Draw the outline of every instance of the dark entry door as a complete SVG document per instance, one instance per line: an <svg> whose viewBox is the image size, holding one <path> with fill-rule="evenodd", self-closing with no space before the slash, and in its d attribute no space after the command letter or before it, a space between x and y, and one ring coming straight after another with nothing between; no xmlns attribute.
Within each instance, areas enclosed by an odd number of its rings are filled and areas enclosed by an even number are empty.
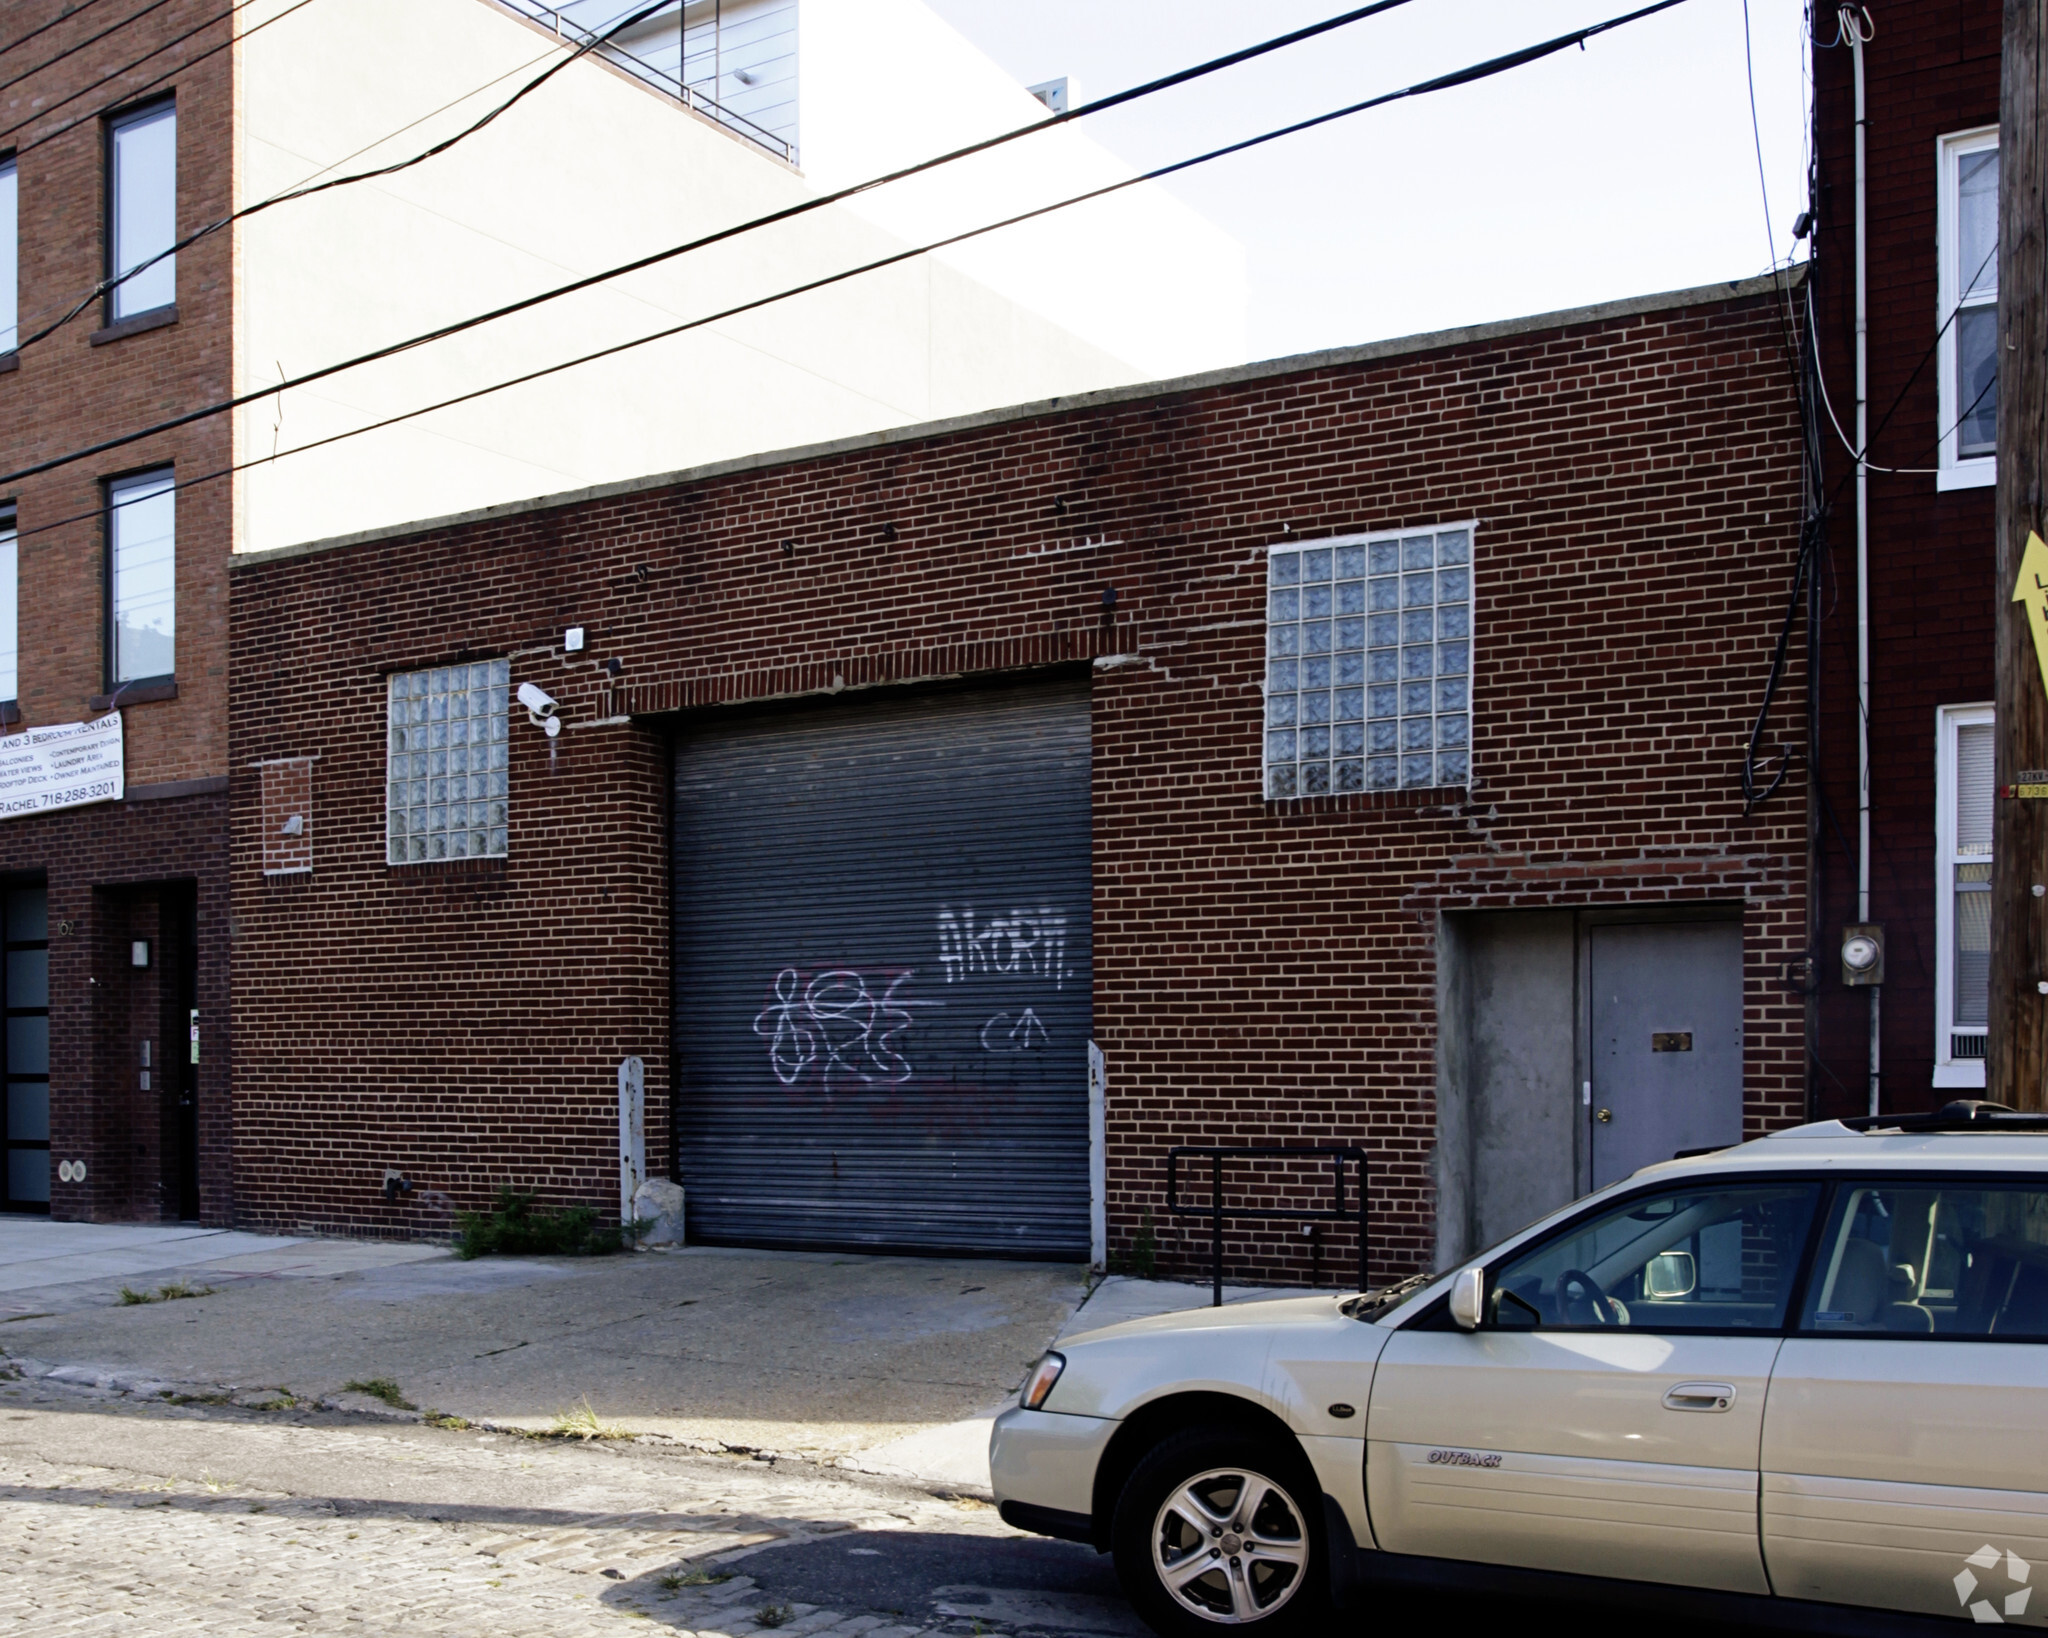
<svg viewBox="0 0 2048 1638"><path fill-rule="evenodd" d="M165 1099L164 1200L178 1220L196 1221L200 1214L198 1167L198 1024L196 891L175 885L162 891L160 916L164 962L160 1035L163 1095Z"/></svg>
<svg viewBox="0 0 2048 1638"><path fill-rule="evenodd" d="M0 1053L5 1065L4 1176L0 1176L0 1205L11 1211L46 1212L50 1209L51 1179L47 893L40 885L0 889L0 1012L4 1012Z"/></svg>
<svg viewBox="0 0 2048 1638"><path fill-rule="evenodd" d="M1089 694L1079 682L852 700L701 725L678 740L675 788L675 1123L690 1235L711 1242L960 1251L1077 1259L1089 1253L1087 1049L1091 1025Z"/></svg>
<svg viewBox="0 0 2048 1638"><path fill-rule="evenodd" d="M1741 1138L1743 1051L1741 925L1732 921L1594 926L1590 936L1591 1032L1591 1183L1596 1189L1684 1149L1733 1144Z"/></svg>

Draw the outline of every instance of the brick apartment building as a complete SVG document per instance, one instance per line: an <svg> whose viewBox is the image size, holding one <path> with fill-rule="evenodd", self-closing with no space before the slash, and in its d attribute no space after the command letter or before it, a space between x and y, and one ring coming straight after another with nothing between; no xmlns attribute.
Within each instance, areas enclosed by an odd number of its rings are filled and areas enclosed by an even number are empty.
<svg viewBox="0 0 2048 1638"><path fill-rule="evenodd" d="M1800 773L1747 816L1737 780L1797 557L1801 499L1796 382L1779 291L1767 281L1679 293L989 413L239 558L231 577L238 1220L251 1226L432 1234L506 1184L618 1211L621 1076L643 1064L647 1169L682 1180L695 1239L1073 1257L1132 1254L1150 1233L1168 1266L1186 1266L1201 1231L1164 1215L1164 1152L1173 1143L1356 1142L1369 1149L1374 1272L1421 1267L1669 1151L1797 1120L1805 1099L1803 998L1786 975L1808 944L1806 794ZM1352 1242L1289 1227L1232 1238L1233 1273L1344 1270ZM1797 732L1804 660L1796 644L1775 732Z"/></svg>
<svg viewBox="0 0 2048 1638"><path fill-rule="evenodd" d="M795 0L731 0L704 20L675 4L642 20L648 60L588 32L627 11L456 0L381 5L173 0L121 9L18 0L0 19L0 737L0 855L0 1209L97 1220L234 1219L229 1018L227 585L235 550L513 497L685 455L744 448L756 423L814 438L1157 372L1115 351L1113 301L1067 284L1057 313L939 262L870 281L762 337L705 330L545 392L547 413L501 398L481 423L443 416L358 438L382 401L414 408L479 386L478 372L555 357L554 319L491 331L483 348L417 348L268 397L263 390L561 279L567 255L584 270L819 191L797 168L799 41L821 37L801 84L862 83L872 36L807 32ZM1191 367L1227 344L1234 245L1157 189L1139 189L1109 253L1103 288L1210 306L1217 323L1157 342ZM1023 123L1045 112L1029 94L930 18L924 63L977 86L972 102L886 133L940 151L964 139L947 119ZM901 246L886 230L831 206L742 268L751 286ZM578 335L615 338L677 292L656 283L598 289L576 308ZM864 166L873 131L814 112L807 140L819 168ZM1016 172L1031 187L1095 162L1084 138L1063 136ZM90 742L98 777L60 781L51 770ZM547 414L577 415L588 435L576 449L554 437ZM1065 250L1049 237L1011 270L1028 285L1038 258ZM645 190L645 175L689 176L691 190ZM66 751L44 731L92 724Z"/></svg>
<svg viewBox="0 0 2048 1638"><path fill-rule="evenodd" d="M1996 383L1998 143L2001 7L1992 0L1872 0L1866 11L1874 32L1864 44L1869 356L1868 595L1870 630L1870 919L1885 929L1879 1075L1884 1108L1928 1108L1983 1087L1990 923ZM1817 237L1811 287L1821 376L1844 439L1825 429L1830 583L1818 657L1815 1101L1822 1114L1862 1113L1869 1093L1869 990L1844 986L1837 952L1843 927L1859 922L1854 463L1855 212L1854 43L1831 11L1816 11Z"/></svg>
<svg viewBox="0 0 2048 1638"><path fill-rule="evenodd" d="M124 797L0 822L0 888L5 894L6 1207L75 1217L228 1219L227 706L226 631L231 492L224 483L168 494L172 474L212 471L228 462L228 427L211 421L14 484L0 495L0 712L11 733L119 713ZM225 215L232 193L230 35L212 4L171 0L89 48L76 49L106 21L45 2L7 8L8 40L54 25L0 59L0 194L11 208L0 242L1 283L0 468L9 472L228 392L231 240L224 234L196 243L97 299L86 300L116 263L133 267L169 245L173 226ZM41 340L34 334L77 302L79 317Z"/></svg>

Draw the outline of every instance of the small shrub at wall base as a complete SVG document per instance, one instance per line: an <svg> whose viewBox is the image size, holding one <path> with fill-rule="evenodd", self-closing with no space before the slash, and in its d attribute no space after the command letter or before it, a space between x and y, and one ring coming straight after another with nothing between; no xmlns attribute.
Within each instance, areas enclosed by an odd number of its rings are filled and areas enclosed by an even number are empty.
<svg viewBox="0 0 2048 1638"><path fill-rule="evenodd" d="M465 1260L484 1255L606 1255L622 1250L621 1229L598 1226L593 1208L578 1205L557 1212L535 1207L537 1193L504 1187L499 1190L495 1206L487 1212L459 1212L456 1253Z"/></svg>
<svg viewBox="0 0 2048 1638"><path fill-rule="evenodd" d="M1128 1250L1122 1257L1114 1259L1111 1271L1144 1279L1154 1278L1157 1264L1157 1239L1151 1211L1147 1208L1141 1211L1140 1224Z"/></svg>

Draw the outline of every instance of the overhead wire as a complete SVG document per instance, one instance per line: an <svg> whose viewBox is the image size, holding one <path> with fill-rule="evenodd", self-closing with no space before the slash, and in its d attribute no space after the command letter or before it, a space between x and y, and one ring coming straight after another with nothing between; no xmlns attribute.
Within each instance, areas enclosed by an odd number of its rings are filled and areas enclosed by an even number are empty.
<svg viewBox="0 0 2048 1638"><path fill-rule="evenodd" d="M673 0L653 0L600 35L586 40L462 130L407 158L349 175L302 184L210 221L156 254L119 273L101 280L60 316L19 340L16 351L23 351L57 332L117 287L212 234L273 207L335 189L394 175L440 156L483 129L574 62L607 43L617 33L666 8Z"/></svg>
<svg viewBox="0 0 2048 1638"><path fill-rule="evenodd" d="M1080 106L866 180L601 271L338 364L266 387L260 392L208 409L204 414L220 413L333 374L428 344L759 229L799 217L863 193L1183 84L1407 4L1410 0L1372 0L1368 4Z"/></svg>
<svg viewBox="0 0 2048 1638"><path fill-rule="evenodd" d="M1743 815L1745 819L1777 794L1792 771L1792 750L1782 746L1776 772L1764 783L1759 751L1786 669L1806 573L1806 524L1800 521L1800 549L1792 570L1792 592L1763 683L1763 697L1743 751ZM1757 156L1757 194L1763 203L1763 237L1779 298L1774 301L1788 365L1796 382L1800 376L1800 353L1794 341L1796 322L1778 263L1778 234L1772 222L1772 188L1763 159L1763 123L1757 114L1757 71L1749 24L1749 0L1743 0L1743 77L1749 88L1749 131ZM1800 510L1806 510L1806 456L1800 454ZM1800 437L1806 432L1806 404L1800 392Z"/></svg>
<svg viewBox="0 0 2048 1638"><path fill-rule="evenodd" d="M182 61L140 85L126 88L115 104L90 110L16 147L17 158L82 125L102 117L206 59L303 8L312 0L296 0L295 4L244 31L239 37L232 33L219 44ZM7 128L0 131L0 141L32 125L48 113L139 68L149 60L238 14L258 0L238 0L237 4L136 59Z"/></svg>
<svg viewBox="0 0 2048 1638"><path fill-rule="evenodd" d="M82 50L102 40L168 4L171 0L151 0L141 10L126 17L95 34L78 41L32 67L18 72L10 79L0 80L0 90L5 90L51 67Z"/></svg>
<svg viewBox="0 0 2048 1638"><path fill-rule="evenodd" d="M1872 445L1900 407L1921 373L1937 354L1945 337L1965 306L1959 299L1938 328L1935 337L1907 377L1869 437ZM1868 460L1843 430L1834 411L1816 360L1816 376L1830 424L1852 461L1860 461L1866 470L1889 475L1923 475L1940 472L1940 467L1882 466ZM1996 386L1996 374L1936 439L1932 447L1937 452ZM1998 251L1994 244L1966 288L1973 288ZM1809 291L1808 304L1811 309L1811 295Z"/></svg>
<svg viewBox="0 0 2048 1638"><path fill-rule="evenodd" d="M790 287L722 310L324 440L322 445L426 414L718 322L972 239L1283 139L1388 104L1481 81L1571 48L1595 37L1683 4L1687 0L1657 0L1636 10L1485 61L1233 142L1049 204ZM809 201L508 305L366 353L0 475L2 486L153 437L464 331L811 208ZM894 173L888 180L926 170L948 158L983 150L1009 138L1003 136ZM1216 61L1235 62L1275 47L1271 42ZM855 185L827 198L841 198L880 185L879 181ZM1151 83L1160 86L1194 77L1204 66ZM1121 93L1084 107L1093 111L1136 94ZM1350 16L1368 15L1402 0L1382 0ZM319 444L299 446L247 464L262 464ZM1297 39L1328 26L1320 25L1282 38ZM1012 135L1045 128L1045 121Z"/></svg>
<svg viewBox="0 0 2048 1638"><path fill-rule="evenodd" d="M5 55L54 28L74 20L95 5L99 4L102 0L80 0L77 4L61 10L49 20L0 47L0 55Z"/></svg>
<svg viewBox="0 0 2048 1638"><path fill-rule="evenodd" d="M1801 442L1801 528L1786 609L1775 640L1759 707L1745 746L1738 780L1747 819L1782 788L1793 767L1794 747L1781 744L1775 770L1765 774L1769 756L1761 749L1771 713L1789 666L1791 641L1803 602L1812 606L1816 555L1824 546L1824 521L1815 505L1820 438L1813 414L1812 394L1805 390L1807 360L1811 351L1811 325L1804 340L1796 340L1797 318L1779 272L1755 85L1753 41L1748 0L1742 2L1745 80L1769 255L1779 300L1774 302L1798 402Z"/></svg>
<svg viewBox="0 0 2048 1638"><path fill-rule="evenodd" d="M1510 70L1684 2L1680 0L1658 0L1655 4L1551 40L1227 145L1067 199L891 255L650 334L288 449L230 464L171 486L172 493L219 480L249 469L354 438L655 342L1045 215L1399 100L1470 84ZM104 515L101 507L17 532L19 539ZM31 471L49 470L49 462L17 474L0 475L0 483L10 483ZM84 455L58 459L60 465ZM122 440L131 443L147 432Z"/></svg>

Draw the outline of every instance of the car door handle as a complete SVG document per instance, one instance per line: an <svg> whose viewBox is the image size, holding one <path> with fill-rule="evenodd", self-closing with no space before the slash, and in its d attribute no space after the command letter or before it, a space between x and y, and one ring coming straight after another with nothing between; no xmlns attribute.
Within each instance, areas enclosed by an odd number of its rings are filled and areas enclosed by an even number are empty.
<svg viewBox="0 0 2048 1638"><path fill-rule="evenodd" d="M1720 1383L1695 1382L1676 1385L1665 1393L1661 1402L1665 1408L1677 1411L1706 1412L1723 1412L1730 1408L1736 1396L1736 1389L1731 1385Z"/></svg>

